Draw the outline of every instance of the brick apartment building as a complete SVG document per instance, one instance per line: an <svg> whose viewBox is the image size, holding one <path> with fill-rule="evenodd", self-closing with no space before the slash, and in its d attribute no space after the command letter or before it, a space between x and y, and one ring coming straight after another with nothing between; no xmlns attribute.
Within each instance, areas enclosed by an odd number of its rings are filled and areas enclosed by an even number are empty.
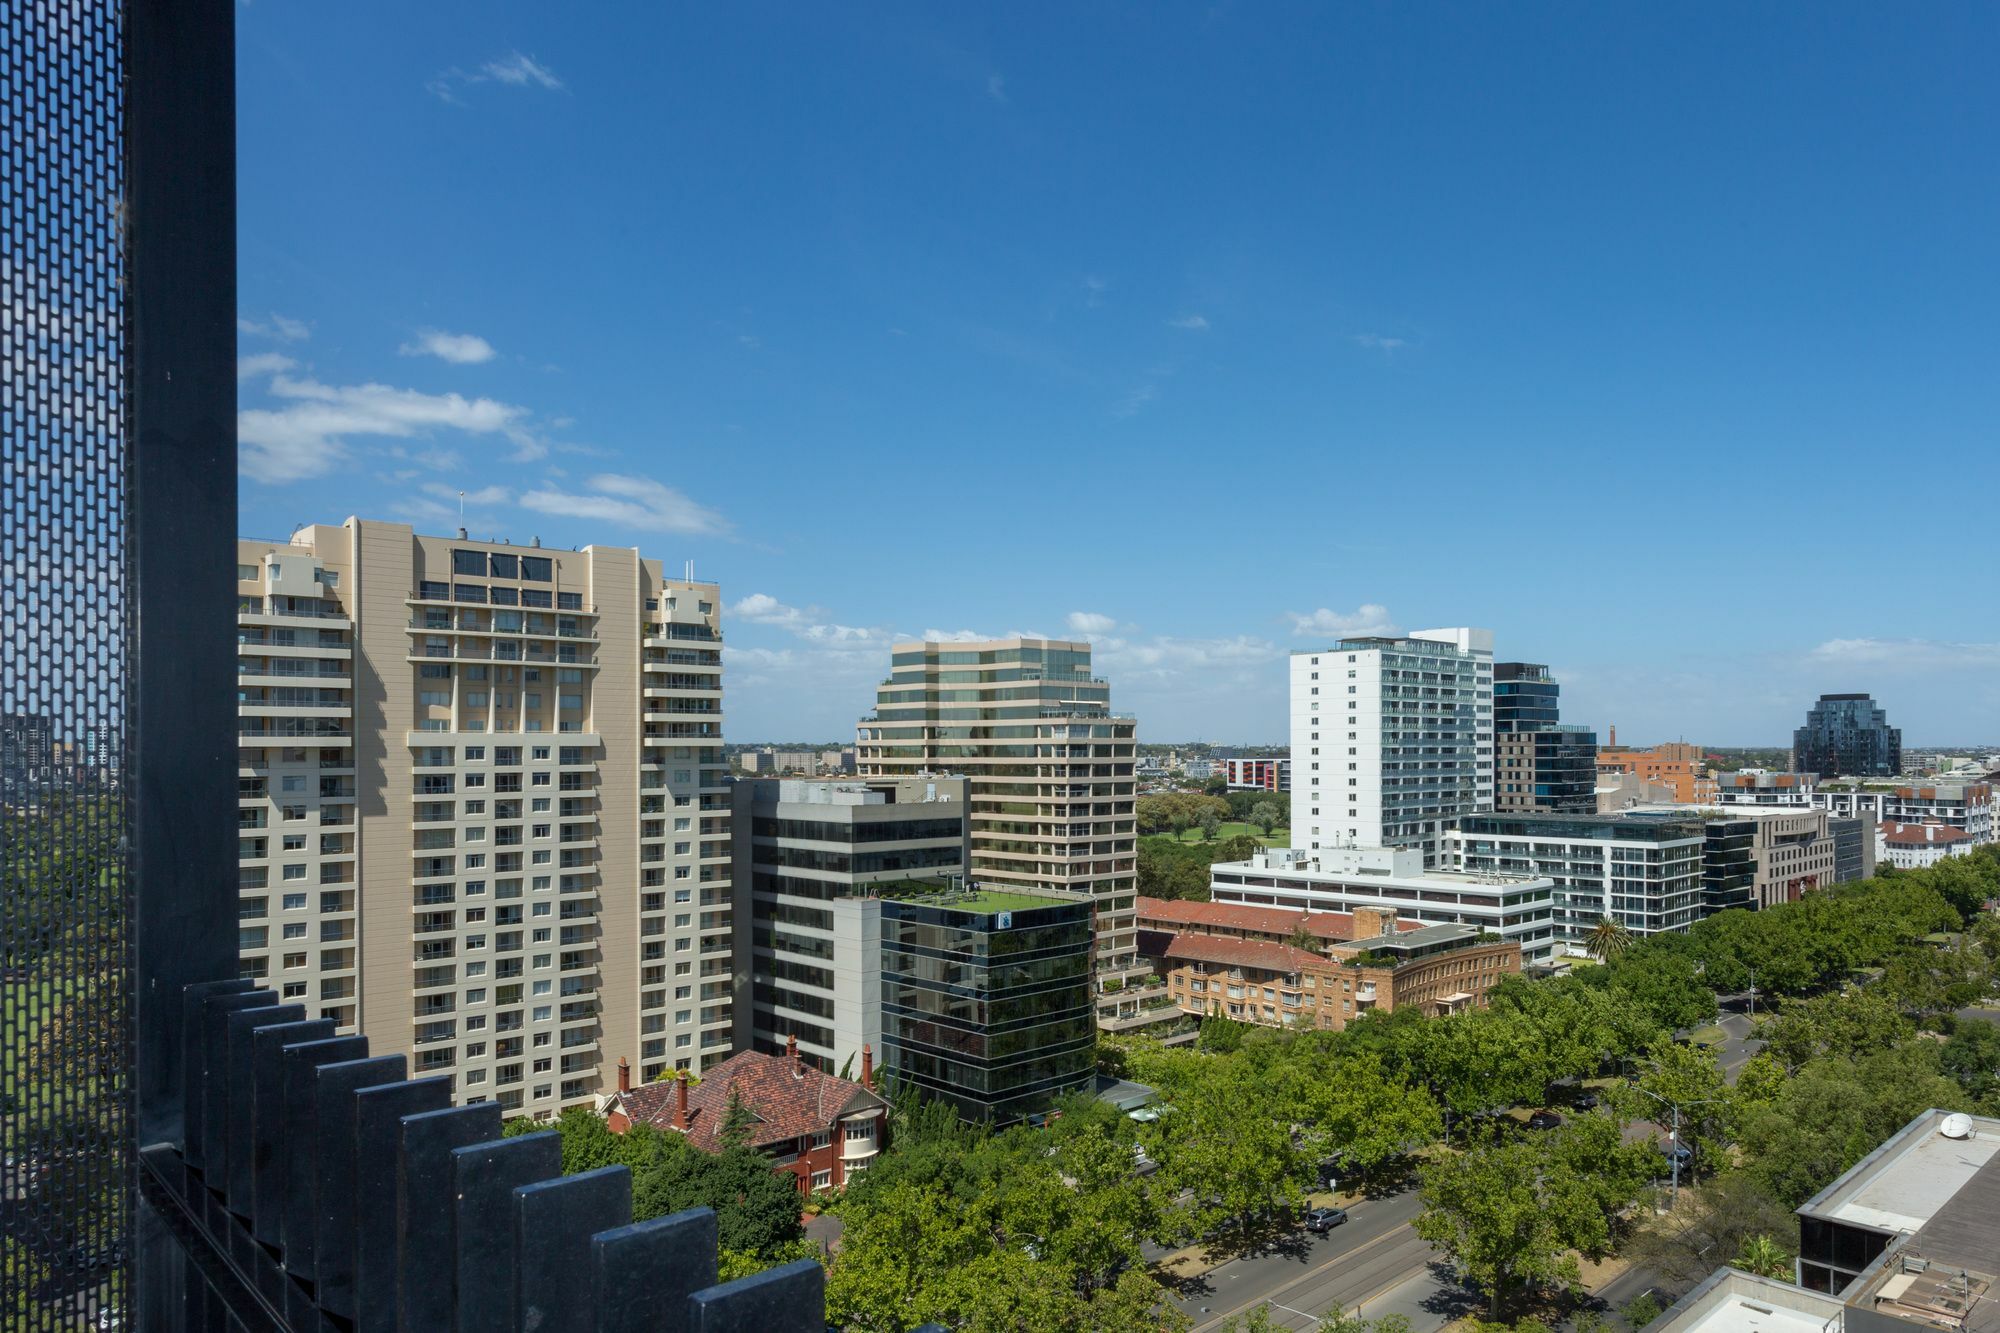
<svg viewBox="0 0 2000 1333"><path fill-rule="evenodd" d="M1360 909L1351 914L1310 913L1235 905L1139 899L1140 950L1152 957L1177 1008L1190 1015L1221 1015L1260 1025L1338 1030L1369 1012L1413 1008L1430 1015L1483 1006L1499 977L1520 972L1522 955L1518 941L1498 941L1474 926L1400 923L1391 909ZM1322 943L1317 949L1301 948L1291 942L1302 926Z"/></svg>

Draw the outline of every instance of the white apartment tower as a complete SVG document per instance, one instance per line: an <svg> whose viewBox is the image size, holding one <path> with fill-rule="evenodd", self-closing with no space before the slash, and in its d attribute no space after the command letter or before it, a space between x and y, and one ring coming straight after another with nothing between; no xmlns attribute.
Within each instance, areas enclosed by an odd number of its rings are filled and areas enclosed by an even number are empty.
<svg viewBox="0 0 2000 1333"><path fill-rule="evenodd" d="M1421 849L1427 865L1440 864L1445 832L1459 814L1493 809L1493 632L1479 628L1417 630L1405 637L1366 637L1341 640L1326 648L1291 653L1292 842L1299 848L1402 847Z"/></svg>
<svg viewBox="0 0 2000 1333"><path fill-rule="evenodd" d="M493 1099L509 1114L549 1114L611 1090L621 1055L649 1079L683 1067L697 1072L730 1052L732 990L730 808L722 757L720 599L715 585L671 580L633 549L596 547L575 551L417 535L406 525L355 520L301 528L288 542L238 541L241 945L242 972L371 1040L377 1053L407 1052L412 1075L449 1075L459 1103Z"/></svg>

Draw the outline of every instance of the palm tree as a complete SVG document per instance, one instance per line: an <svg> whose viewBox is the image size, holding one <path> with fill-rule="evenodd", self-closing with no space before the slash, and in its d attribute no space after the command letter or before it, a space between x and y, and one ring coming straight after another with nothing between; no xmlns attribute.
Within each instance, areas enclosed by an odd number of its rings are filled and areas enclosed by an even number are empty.
<svg viewBox="0 0 2000 1333"><path fill-rule="evenodd" d="M1630 943L1630 931L1626 925L1608 916L1603 916L1591 929L1586 938L1586 950L1600 962L1607 962L1621 955Z"/></svg>
<svg viewBox="0 0 2000 1333"><path fill-rule="evenodd" d="M1758 1276L1783 1278L1791 1276L1793 1269L1792 1258L1779 1244L1768 1235L1759 1234L1745 1239L1731 1266Z"/></svg>

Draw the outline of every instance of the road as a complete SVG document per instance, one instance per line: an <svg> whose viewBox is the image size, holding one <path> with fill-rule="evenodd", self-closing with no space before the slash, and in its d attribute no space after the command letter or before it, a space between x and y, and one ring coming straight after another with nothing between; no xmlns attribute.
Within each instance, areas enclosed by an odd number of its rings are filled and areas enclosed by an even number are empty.
<svg viewBox="0 0 2000 1333"><path fill-rule="evenodd" d="M1745 1013L1727 1013L1721 1017L1718 1024L1727 1035L1725 1040L1718 1049L1718 1060L1725 1077L1732 1085L1743 1065L1762 1048L1762 1042L1753 1037L1754 1027Z"/></svg>
<svg viewBox="0 0 2000 1333"><path fill-rule="evenodd" d="M1319 1317L1337 1307L1349 1311L1423 1273L1437 1255L1409 1226L1422 1207L1417 1193L1413 1190L1385 1199L1360 1201L1349 1209L1350 1221L1327 1235L1313 1235L1300 1228L1259 1251L1224 1264L1191 1283L1173 1302L1193 1319L1195 1333L1216 1327L1267 1300L1280 1327L1303 1329L1315 1327Z"/></svg>

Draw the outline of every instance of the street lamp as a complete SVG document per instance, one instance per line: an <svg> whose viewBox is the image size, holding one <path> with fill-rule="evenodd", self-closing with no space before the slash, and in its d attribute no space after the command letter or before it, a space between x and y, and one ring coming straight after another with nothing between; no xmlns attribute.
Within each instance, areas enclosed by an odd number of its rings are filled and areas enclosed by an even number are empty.
<svg viewBox="0 0 2000 1333"><path fill-rule="evenodd" d="M1749 1005L1748 1016L1754 1021L1757 991L1755 981L1755 968L1749 968Z"/></svg>
<svg viewBox="0 0 2000 1333"><path fill-rule="evenodd" d="M1636 1090L1667 1107L1672 1115L1670 1137L1674 1149L1669 1153L1671 1170L1671 1194L1670 1209L1677 1205L1680 1155L1685 1146L1680 1137L1682 1103L1672 1101L1655 1093L1635 1085ZM1684 1103L1688 1105L1716 1105L1716 1099L1698 1099Z"/></svg>

